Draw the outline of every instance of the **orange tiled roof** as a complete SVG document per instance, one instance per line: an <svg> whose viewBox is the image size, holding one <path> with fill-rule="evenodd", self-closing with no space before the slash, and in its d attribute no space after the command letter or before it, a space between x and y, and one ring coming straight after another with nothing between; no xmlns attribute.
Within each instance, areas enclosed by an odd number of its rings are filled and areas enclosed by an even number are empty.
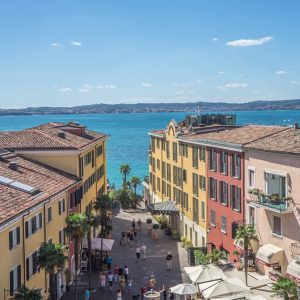
<svg viewBox="0 0 300 300"><path fill-rule="evenodd" d="M2 176L10 179L33 187L41 191L42 193L34 196L26 192L0 183L0 224L8 220L29 208L41 202L50 196L63 191L81 180L76 177L68 174L40 163L36 162L14 155L10 155L0 160L0 176ZM8 167L10 162L16 162L18 167L17 171L16 171Z"/></svg>
<svg viewBox="0 0 300 300"><path fill-rule="evenodd" d="M108 137L107 135L93 131L84 129L86 128L79 125L59 123L49 123L19 131L0 131L0 148L11 150L73 150L82 148L97 140ZM69 130L83 129L84 134L79 135L69 131ZM58 133L64 133L64 138L60 137Z"/></svg>
<svg viewBox="0 0 300 300"><path fill-rule="evenodd" d="M250 125L248 126L215 132L199 134L191 134L182 136L182 138L187 140L194 141L202 141L200 140L209 141L214 141L228 143L243 145L249 143L267 136L275 134L282 131L286 131L288 129L287 127L273 126L268 126Z"/></svg>
<svg viewBox="0 0 300 300"><path fill-rule="evenodd" d="M280 132L269 137L266 137L248 144L244 147L247 149L252 149L264 151L277 152L295 154L300 155L300 129L295 129L291 128L283 132Z"/></svg>

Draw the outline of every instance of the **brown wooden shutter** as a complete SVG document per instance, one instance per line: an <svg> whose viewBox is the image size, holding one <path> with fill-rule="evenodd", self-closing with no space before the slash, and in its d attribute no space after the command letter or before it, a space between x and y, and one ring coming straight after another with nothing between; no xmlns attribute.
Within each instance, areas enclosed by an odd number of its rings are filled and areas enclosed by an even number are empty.
<svg viewBox="0 0 300 300"><path fill-rule="evenodd" d="M9 234L9 250L11 250L13 245L13 231L10 231Z"/></svg>

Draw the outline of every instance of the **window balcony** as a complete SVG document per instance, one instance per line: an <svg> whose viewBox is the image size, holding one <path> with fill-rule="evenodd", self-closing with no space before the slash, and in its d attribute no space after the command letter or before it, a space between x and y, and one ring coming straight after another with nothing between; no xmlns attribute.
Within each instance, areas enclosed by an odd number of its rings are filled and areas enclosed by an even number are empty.
<svg viewBox="0 0 300 300"><path fill-rule="evenodd" d="M292 208L290 205L290 201L293 199L289 197L281 197L277 194L268 195L262 194L257 195L253 194L251 194L250 199L247 199L248 202L255 204L255 206L264 208L267 210L282 214L291 213L293 212Z"/></svg>

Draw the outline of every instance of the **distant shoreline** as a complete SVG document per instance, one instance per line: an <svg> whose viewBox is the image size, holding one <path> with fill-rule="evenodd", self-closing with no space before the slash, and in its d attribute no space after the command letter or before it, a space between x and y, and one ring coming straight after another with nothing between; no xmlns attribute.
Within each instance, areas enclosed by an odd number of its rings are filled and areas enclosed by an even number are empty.
<svg viewBox="0 0 300 300"><path fill-rule="evenodd" d="M0 116L17 116L50 115L62 115L97 114L109 114L132 113L149 113L184 112L189 113L212 112L251 111L275 111L296 110L300 110L300 99L293 99L291 100L261 101L255 101L244 103L230 103L222 102L218 103L210 102L205 102L169 103L148 103L126 104L97 104L69 107L32 107L16 109L0 109Z"/></svg>

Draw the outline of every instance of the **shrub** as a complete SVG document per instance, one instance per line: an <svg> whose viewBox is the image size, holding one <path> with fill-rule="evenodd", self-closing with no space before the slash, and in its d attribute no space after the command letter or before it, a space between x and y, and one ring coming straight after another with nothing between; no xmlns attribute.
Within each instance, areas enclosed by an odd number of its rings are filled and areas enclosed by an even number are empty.
<svg viewBox="0 0 300 300"><path fill-rule="evenodd" d="M187 238L185 241L185 245L184 246L186 250L187 250L193 246L192 243L192 241L191 240Z"/></svg>
<svg viewBox="0 0 300 300"><path fill-rule="evenodd" d="M205 254L205 253L198 249L196 249L192 252L194 253L195 261L195 265L207 265L209 262Z"/></svg>
<svg viewBox="0 0 300 300"><path fill-rule="evenodd" d="M151 224L152 223L152 219L148 218L146 221L147 224Z"/></svg>
<svg viewBox="0 0 300 300"><path fill-rule="evenodd" d="M153 224L152 228L155 229L159 229L159 224Z"/></svg>

